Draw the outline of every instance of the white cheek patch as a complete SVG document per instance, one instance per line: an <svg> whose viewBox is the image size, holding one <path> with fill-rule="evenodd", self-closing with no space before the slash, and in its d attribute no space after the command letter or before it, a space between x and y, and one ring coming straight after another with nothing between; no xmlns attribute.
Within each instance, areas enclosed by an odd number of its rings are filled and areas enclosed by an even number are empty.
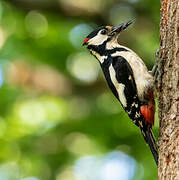
<svg viewBox="0 0 179 180"><path fill-rule="evenodd" d="M104 42L105 41L109 38L107 37L109 36L100 34L100 31L96 36L92 38L88 41L88 45L96 45L97 46L103 44Z"/></svg>

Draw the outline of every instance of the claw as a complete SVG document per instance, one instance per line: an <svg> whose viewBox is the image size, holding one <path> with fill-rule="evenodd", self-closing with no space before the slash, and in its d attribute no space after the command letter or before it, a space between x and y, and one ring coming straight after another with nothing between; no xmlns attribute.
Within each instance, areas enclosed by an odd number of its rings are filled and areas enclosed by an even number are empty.
<svg viewBox="0 0 179 180"><path fill-rule="evenodd" d="M156 57L156 61L155 64L152 69L151 73L154 78L154 82L157 83L158 81L159 75L158 66L159 52L159 48L156 52L155 57Z"/></svg>

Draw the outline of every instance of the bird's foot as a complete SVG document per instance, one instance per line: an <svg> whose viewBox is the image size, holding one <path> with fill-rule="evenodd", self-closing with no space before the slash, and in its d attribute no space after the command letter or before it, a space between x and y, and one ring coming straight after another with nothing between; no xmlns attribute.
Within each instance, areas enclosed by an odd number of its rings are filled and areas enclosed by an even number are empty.
<svg viewBox="0 0 179 180"><path fill-rule="evenodd" d="M159 48L156 52L155 57L156 60L151 72L151 73L154 78L154 82L156 85L158 81L159 83L159 68L158 70L159 64L158 66L159 60Z"/></svg>

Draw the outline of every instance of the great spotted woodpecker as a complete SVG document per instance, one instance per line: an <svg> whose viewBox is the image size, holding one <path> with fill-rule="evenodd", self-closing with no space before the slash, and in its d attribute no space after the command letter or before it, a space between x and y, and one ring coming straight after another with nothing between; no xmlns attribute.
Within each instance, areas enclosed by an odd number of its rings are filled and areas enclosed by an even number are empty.
<svg viewBox="0 0 179 180"><path fill-rule="evenodd" d="M122 106L127 113L131 120L139 127L146 142L148 144L156 162L158 165L158 149L156 141L154 136L152 132L152 127L154 124L155 104L153 91L154 87L154 79L152 75L148 70L144 63L137 54L130 49L124 46L119 45L117 40L119 35L121 31L125 30L133 21L129 21L116 26L103 26L96 29L87 36L84 40L83 44L88 48L92 55L96 57L100 64L109 87L114 95L120 102Z"/></svg>

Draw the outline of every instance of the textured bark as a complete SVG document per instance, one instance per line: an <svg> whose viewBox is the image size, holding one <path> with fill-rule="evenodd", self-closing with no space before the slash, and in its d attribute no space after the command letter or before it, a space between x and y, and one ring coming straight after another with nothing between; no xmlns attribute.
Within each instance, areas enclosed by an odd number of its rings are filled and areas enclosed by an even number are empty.
<svg viewBox="0 0 179 180"><path fill-rule="evenodd" d="M161 12L160 35L160 46L159 65L160 77L158 90L159 106L160 132L159 137L159 165L158 170L159 180L179 180L179 0L161 0Z"/></svg>

